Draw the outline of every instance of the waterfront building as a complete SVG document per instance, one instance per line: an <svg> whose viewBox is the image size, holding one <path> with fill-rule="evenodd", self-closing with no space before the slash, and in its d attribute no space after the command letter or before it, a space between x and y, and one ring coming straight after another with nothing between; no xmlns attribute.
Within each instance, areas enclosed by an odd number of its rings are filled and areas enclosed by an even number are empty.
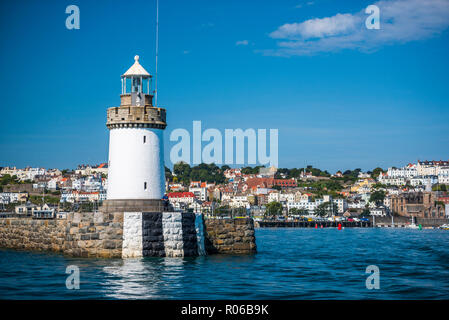
<svg viewBox="0 0 449 320"><path fill-rule="evenodd" d="M376 206L372 208L370 208L370 215L372 216L385 217L388 213L389 215L389 210L386 206L382 205L380 206Z"/></svg>
<svg viewBox="0 0 449 320"><path fill-rule="evenodd" d="M165 192L165 179L163 131L166 127L166 110L153 105L153 96L150 90L150 83L152 76L139 64L139 56L135 56L133 65L121 76L122 88L120 97L121 103L119 107L112 107L107 109L107 126L110 132L109 143L108 182L107 197L102 210L107 211L125 207L129 210L144 211L159 210L163 204L161 200Z"/></svg>
<svg viewBox="0 0 449 320"><path fill-rule="evenodd" d="M434 192L409 192L407 193L402 193L398 195L393 195L391 198L391 210L396 213L402 216L412 217L431 218L443 218L445 215L445 210L444 206L436 201L437 199Z"/></svg>
<svg viewBox="0 0 449 320"><path fill-rule="evenodd" d="M34 209L38 206L30 202L28 202L23 204L22 204L15 207L15 212L16 214L31 215Z"/></svg>
<svg viewBox="0 0 449 320"><path fill-rule="evenodd" d="M313 214L319 204L317 202L307 201L301 201L299 202L289 202L287 203L287 207L288 211L289 211L294 208L299 209L304 209L308 211L309 213Z"/></svg>
<svg viewBox="0 0 449 320"><path fill-rule="evenodd" d="M336 198L338 199L333 199L333 203L337 206L337 212L340 214L344 213L348 208L348 204L346 199L340 198Z"/></svg>

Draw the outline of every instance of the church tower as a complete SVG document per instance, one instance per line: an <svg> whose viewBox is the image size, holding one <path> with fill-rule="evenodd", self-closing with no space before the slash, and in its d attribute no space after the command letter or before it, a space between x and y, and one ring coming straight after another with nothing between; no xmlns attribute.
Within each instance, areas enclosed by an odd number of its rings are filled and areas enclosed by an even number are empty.
<svg viewBox="0 0 449 320"><path fill-rule="evenodd" d="M121 101L120 107L107 108L107 126L110 132L109 143L108 182L107 199L103 204L102 212L125 211L129 212L136 211L163 211L163 204L161 200L165 191L165 177L163 131L166 127L166 113L165 109L153 106L153 96L151 90L151 82L152 76L139 64L139 56L135 55L134 63L121 77L122 88L120 97Z"/></svg>

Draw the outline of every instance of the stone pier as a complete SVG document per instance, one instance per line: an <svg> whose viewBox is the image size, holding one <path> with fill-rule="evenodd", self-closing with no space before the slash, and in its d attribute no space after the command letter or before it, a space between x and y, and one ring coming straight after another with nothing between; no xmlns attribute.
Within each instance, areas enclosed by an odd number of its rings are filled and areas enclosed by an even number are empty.
<svg viewBox="0 0 449 320"><path fill-rule="evenodd" d="M195 256L210 254L251 254L256 252L256 248L254 232L254 224L252 219L204 219L202 214L174 212L98 212L94 213L69 213L66 219L0 218L0 248L8 248L32 251L52 251L72 256L87 257L118 258L129 258L153 256L160 257L172 257Z"/></svg>

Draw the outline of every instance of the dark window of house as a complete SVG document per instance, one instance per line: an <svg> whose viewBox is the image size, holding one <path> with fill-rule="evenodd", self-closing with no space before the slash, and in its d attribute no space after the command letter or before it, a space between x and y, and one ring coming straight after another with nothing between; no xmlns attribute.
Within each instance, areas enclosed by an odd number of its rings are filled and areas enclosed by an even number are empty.
<svg viewBox="0 0 449 320"><path fill-rule="evenodd" d="M144 189L146 192L147 188L147 182L144 182Z"/></svg>
<svg viewBox="0 0 449 320"><path fill-rule="evenodd" d="M146 136L143 136L143 143L146 143Z"/></svg>

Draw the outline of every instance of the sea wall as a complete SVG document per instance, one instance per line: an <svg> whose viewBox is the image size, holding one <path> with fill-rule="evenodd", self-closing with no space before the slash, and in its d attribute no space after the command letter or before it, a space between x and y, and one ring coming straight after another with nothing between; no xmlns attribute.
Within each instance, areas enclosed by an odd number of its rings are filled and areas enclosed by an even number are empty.
<svg viewBox="0 0 449 320"><path fill-rule="evenodd" d="M416 217L418 218L414 218L414 220L415 224L419 225L420 224L424 227L437 227L449 223L449 219L445 218L424 218ZM398 225L407 225L411 224L412 217L398 216L393 217L393 222ZM387 225L391 224L392 220L391 217L375 217L375 221L376 225L381 225L379 224ZM371 217L371 221L373 221L373 218Z"/></svg>
<svg viewBox="0 0 449 320"><path fill-rule="evenodd" d="M227 254L251 254L257 251L255 239L254 224L253 219L249 218L238 218L236 219L205 219L205 246L207 253L212 254L212 253Z"/></svg>
<svg viewBox="0 0 449 320"><path fill-rule="evenodd" d="M34 251L51 251L58 252L72 256L112 258L126 258L150 256L171 257L193 256L218 253L243 254L252 253L256 251L253 219L203 219L202 214L171 212L125 212L109 213L97 212L95 213L68 213L66 219L48 219L42 220L27 218L0 218L0 247Z"/></svg>
<svg viewBox="0 0 449 320"><path fill-rule="evenodd" d="M61 252L72 256L91 257L104 257L108 258L117 257L121 257L122 238L123 226L123 213L105 214L99 212L97 213L67 213L67 219L50 219L40 220L28 218L12 218L0 219L0 247L25 250Z"/></svg>

